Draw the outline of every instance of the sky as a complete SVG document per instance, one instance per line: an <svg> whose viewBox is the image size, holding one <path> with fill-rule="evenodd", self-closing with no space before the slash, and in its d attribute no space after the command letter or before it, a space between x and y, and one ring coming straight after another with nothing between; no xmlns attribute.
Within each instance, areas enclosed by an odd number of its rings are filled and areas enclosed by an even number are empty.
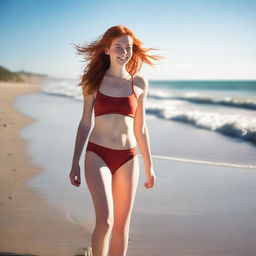
<svg viewBox="0 0 256 256"><path fill-rule="evenodd" d="M123 25L132 30L143 43L144 47L148 48L152 47L159 49L150 53L164 56L163 60L157 61L155 68L144 64L140 73L151 79L166 79L181 80L198 79L207 80L230 79L239 80L246 79L251 80L256 78L256 1L242 0L212 0L208 1L190 0L160 0L156 1L146 0L115 1L111 0L94 1L80 0L64 0L60 1L42 0L0 0L0 65L14 71L22 70L64 78L76 78L81 75L85 65L82 61L82 57L78 55L72 43L77 44L89 43L96 39L112 26L117 25Z"/></svg>

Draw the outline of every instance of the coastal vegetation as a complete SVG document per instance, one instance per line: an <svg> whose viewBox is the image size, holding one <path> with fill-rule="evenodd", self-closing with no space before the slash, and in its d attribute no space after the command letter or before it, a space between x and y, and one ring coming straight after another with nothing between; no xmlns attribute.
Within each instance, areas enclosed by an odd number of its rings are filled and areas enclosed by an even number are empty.
<svg viewBox="0 0 256 256"><path fill-rule="evenodd" d="M32 73L24 71L23 70L18 72L13 72L2 66L0 66L0 81L11 82L37 82L40 80L42 80L48 78L48 75L42 74Z"/></svg>

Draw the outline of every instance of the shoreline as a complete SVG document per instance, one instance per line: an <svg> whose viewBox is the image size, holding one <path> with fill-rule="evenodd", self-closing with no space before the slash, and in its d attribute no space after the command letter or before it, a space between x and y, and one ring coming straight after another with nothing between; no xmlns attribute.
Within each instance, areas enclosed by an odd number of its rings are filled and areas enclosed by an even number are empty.
<svg viewBox="0 0 256 256"><path fill-rule="evenodd" d="M19 135L22 128L37 121L34 119L26 116L20 113L13 105L17 97L21 95L37 93L41 91L40 86L35 84L6 82L0 82L0 162L1 182L0 189L0 256L4 253L15 253L21 255L26 253L30 253L34 255L50 256L59 254L63 255L74 255L77 253L82 253L82 248L89 245L90 237L87 231L79 225L70 222L60 209L49 204L45 198L38 192L27 186L27 182L36 175L40 174L43 170L31 163L31 159L28 155L27 150L27 146L28 142Z"/></svg>
<svg viewBox="0 0 256 256"><path fill-rule="evenodd" d="M140 177L132 217L128 252L129 256L152 256L157 254L170 255L193 255L204 254L204 256L240 255L246 256L255 254L256 249L251 239L256 233L253 223L255 208L254 204L256 176L253 170L228 166L207 165L191 163L192 159L223 162L230 161L244 164L255 164L255 148L247 144L232 140L218 134L188 126L180 123L150 120L148 124L153 155L187 159L191 162L180 162L173 159L153 159L158 182L153 190L146 190L143 185L145 178L142 159L140 157ZM17 256L26 253L32 255L83 255L82 248L89 245L95 219L93 206L89 192L85 187L84 173L82 171L83 189L78 190L70 185L67 174L74 143L73 140L82 109L82 102L63 97L50 96L35 89L26 89L27 85L22 86L25 94L9 102L13 107L8 114L8 108L3 112L3 100L11 95L22 94L14 85L14 92L3 89L0 82L0 134L5 140L0 145L0 166L6 169L5 192L5 199L9 204L5 211L5 220L0 207L0 234L5 244L0 241L0 255L6 255L10 252ZM16 137L5 135L7 129L16 128ZM16 121L21 117L25 124L21 125ZM32 118L27 118L19 114L15 109ZM157 223L152 233L152 224ZM5 120L7 127L1 126ZM0 189L3 183L0 178ZM14 191L15 195L7 194ZM24 160L18 162L18 157ZM10 200L7 196L14 196ZM5 91L7 96L2 96Z"/></svg>

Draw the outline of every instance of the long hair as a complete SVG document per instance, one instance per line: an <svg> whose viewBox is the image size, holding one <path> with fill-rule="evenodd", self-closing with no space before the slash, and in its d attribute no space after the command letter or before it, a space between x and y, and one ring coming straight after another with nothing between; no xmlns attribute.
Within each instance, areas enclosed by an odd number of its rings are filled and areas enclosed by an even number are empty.
<svg viewBox="0 0 256 256"><path fill-rule="evenodd" d="M124 35L129 35L133 40L133 52L132 56L130 60L126 65L126 69L129 74L132 75L136 74L141 68L143 63L144 62L152 66L154 65L150 59L158 60L164 57L157 55L150 55L146 53L150 50L156 50L153 48L142 48L143 41L142 43L131 30L126 27L122 25L118 25L111 27L102 35L96 40L89 44L85 43L85 46L74 45L79 55L83 55L83 58L86 63L80 83L77 85L82 86L83 95L89 95L99 88L101 82L106 71L110 66L110 56L105 53L105 48L110 47L113 40L120 37Z"/></svg>

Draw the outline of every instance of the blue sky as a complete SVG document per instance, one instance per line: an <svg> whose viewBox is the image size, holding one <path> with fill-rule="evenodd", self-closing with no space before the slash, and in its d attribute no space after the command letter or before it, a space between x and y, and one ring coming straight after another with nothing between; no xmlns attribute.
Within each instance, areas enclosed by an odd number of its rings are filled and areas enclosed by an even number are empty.
<svg viewBox="0 0 256 256"><path fill-rule="evenodd" d="M161 0L157 1L144 0L116 1L108 0L104 1L68 0L57 1L41 0L0 0L0 30L1 34L0 47L0 64L14 71L24 70L32 72L43 73L57 77L76 78L81 74L83 66L82 59L76 52L71 43L80 44L93 41L111 26L121 24L130 28L144 43L144 47L153 47L162 49L156 53L166 56L155 68L144 65L141 72L150 79L256 79L256 1L217 0L207 1L186 0L174 1Z"/></svg>

